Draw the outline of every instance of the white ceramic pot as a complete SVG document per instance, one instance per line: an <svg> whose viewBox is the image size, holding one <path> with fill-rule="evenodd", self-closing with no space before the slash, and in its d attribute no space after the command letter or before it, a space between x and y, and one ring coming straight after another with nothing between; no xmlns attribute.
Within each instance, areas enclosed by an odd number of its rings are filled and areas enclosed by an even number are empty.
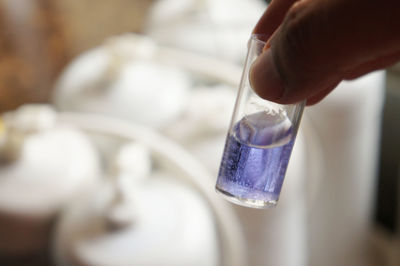
<svg viewBox="0 0 400 266"><path fill-rule="evenodd" d="M228 204L216 195L213 188L214 180L208 173L191 155L169 140L148 128L117 119L85 114L66 114L61 115L63 121L76 125L85 130L109 137L127 141L136 141L137 144L125 146L117 156L116 162L112 168L110 180L99 185L97 189L74 203L64 212L56 231L55 240L55 258L62 265L214 265L244 266L245 262L243 238L237 219ZM146 147L150 152L151 164L146 154L140 146Z"/></svg>
<svg viewBox="0 0 400 266"><path fill-rule="evenodd" d="M63 205L78 194L82 193L95 184L99 177L99 164L97 154L87 137L75 127L56 123L57 114L46 106L26 105L14 112L7 113L3 116L4 128L0 149L3 163L0 167L0 235L2 239L0 243L0 255L24 255L42 251L48 246L49 236L53 220Z"/></svg>
<svg viewBox="0 0 400 266"><path fill-rule="evenodd" d="M130 192L130 196L115 203L116 194L113 184L105 183L90 195L71 206L65 211L59 223L55 239L57 257L56 261L61 265L79 266L84 265L108 266L119 265L127 266L131 265L154 266L162 265L169 266L212 266L218 265L219 253L217 236L212 214L202 198L190 188L174 181L163 173L158 173L140 184L132 184L131 188L125 185L124 190ZM126 175L122 178L133 178Z"/></svg>
<svg viewBox="0 0 400 266"><path fill-rule="evenodd" d="M111 38L102 45L86 52L75 59L64 71L59 78L54 90L53 101L58 108L65 111L76 111L103 114L126 119L130 121L153 127L159 127L166 124L181 111L187 91L192 83L188 75L184 70L168 65L157 62L157 46L149 39L132 34Z"/></svg>

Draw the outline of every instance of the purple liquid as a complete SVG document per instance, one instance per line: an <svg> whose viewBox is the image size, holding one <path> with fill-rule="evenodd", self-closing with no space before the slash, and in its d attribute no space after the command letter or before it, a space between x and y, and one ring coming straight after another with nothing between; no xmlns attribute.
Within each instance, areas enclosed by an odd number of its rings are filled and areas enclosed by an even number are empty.
<svg viewBox="0 0 400 266"><path fill-rule="evenodd" d="M229 133L226 142L216 187L216 189L229 197L232 200L245 205L250 205L256 207L263 207L267 205L274 205L278 201L282 185L295 138L295 133L292 128L291 123L283 114L268 114L265 112L261 112L244 117L238 122Z"/></svg>

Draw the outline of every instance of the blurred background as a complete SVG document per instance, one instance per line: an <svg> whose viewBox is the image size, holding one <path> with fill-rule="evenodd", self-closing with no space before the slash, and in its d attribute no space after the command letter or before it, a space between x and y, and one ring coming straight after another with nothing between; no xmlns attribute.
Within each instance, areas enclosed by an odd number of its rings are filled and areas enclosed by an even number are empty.
<svg viewBox="0 0 400 266"><path fill-rule="evenodd" d="M250 32L267 6L267 0L0 0L0 265L141 266L252 266L365 265L400 266L400 139L400 66L376 72L351 82L344 82L320 104L306 108L278 206L269 210L257 210L236 206L222 200L213 190L246 52Z"/></svg>

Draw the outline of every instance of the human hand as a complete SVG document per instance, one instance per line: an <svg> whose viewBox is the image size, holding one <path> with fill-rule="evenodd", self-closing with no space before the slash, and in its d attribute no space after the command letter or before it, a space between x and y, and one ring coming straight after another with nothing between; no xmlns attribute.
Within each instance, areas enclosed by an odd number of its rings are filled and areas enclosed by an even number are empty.
<svg viewBox="0 0 400 266"><path fill-rule="evenodd" d="M293 103L307 99L307 106L317 103L336 87L343 80L354 79L375 70L384 68L395 63L400 60L400 0L394 0L278 0L273 0L255 27L253 33L271 36L268 40L263 52L253 64L250 74L251 83L255 91L263 98L280 103Z"/></svg>

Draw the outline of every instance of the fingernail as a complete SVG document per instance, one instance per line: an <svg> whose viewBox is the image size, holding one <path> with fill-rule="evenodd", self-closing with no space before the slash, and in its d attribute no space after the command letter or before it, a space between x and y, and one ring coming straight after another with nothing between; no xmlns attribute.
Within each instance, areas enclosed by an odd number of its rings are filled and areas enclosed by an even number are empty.
<svg viewBox="0 0 400 266"><path fill-rule="evenodd" d="M284 92L284 88L283 83L277 71L273 58L271 49L267 49L259 55L252 65L250 71L249 77L251 86L256 93L262 98L273 101L279 100L283 96Z"/></svg>
<svg viewBox="0 0 400 266"><path fill-rule="evenodd" d="M271 47L270 40L268 40L263 48L263 52L264 52L270 48Z"/></svg>
<svg viewBox="0 0 400 266"><path fill-rule="evenodd" d="M271 41L275 38L276 34L280 31L281 26L279 26L267 40L265 46L263 47L263 51L264 51L268 50L271 46Z"/></svg>

